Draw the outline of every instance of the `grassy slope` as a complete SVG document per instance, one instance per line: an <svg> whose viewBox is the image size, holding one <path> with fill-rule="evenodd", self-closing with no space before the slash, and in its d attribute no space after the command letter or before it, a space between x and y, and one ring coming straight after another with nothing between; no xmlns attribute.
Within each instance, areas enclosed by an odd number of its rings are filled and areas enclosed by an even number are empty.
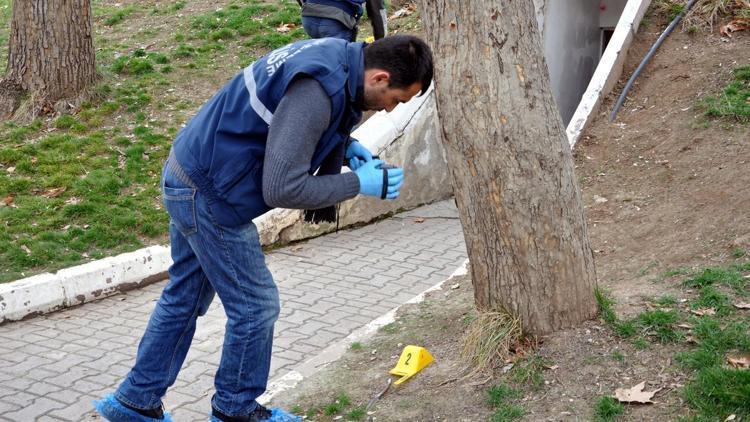
<svg viewBox="0 0 750 422"><path fill-rule="evenodd" d="M0 222L4 228L0 235L0 282L52 270L165 241L169 217L161 210L158 185L161 164L168 153L172 138L193 112L229 78L264 52L305 36L299 25L299 8L293 0L266 3L256 0L234 0L212 3L201 1L158 2L145 0L121 5L103 0L95 0L92 5L98 68L102 78L96 89L95 97L74 114L47 116L25 124L5 122L0 127L0 196L8 205L0 207ZM6 50L10 21L10 0L0 0L0 44ZM274 30L282 23L295 23L298 27L284 34Z"/></svg>

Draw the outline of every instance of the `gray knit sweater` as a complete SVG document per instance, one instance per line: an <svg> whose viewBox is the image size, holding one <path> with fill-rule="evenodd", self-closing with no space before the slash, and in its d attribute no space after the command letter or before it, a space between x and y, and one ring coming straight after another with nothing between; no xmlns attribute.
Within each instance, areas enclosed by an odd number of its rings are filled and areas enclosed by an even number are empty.
<svg viewBox="0 0 750 422"><path fill-rule="evenodd" d="M356 196L360 189L359 178L352 172L332 175L318 176L310 174L310 165L317 144L330 123L331 107L331 100L318 82L311 78L301 78L292 83L277 107L270 127L266 145L263 172L262 186L264 201L271 207L302 209L314 209L326 207ZM334 152L343 159L344 149L343 144Z"/></svg>

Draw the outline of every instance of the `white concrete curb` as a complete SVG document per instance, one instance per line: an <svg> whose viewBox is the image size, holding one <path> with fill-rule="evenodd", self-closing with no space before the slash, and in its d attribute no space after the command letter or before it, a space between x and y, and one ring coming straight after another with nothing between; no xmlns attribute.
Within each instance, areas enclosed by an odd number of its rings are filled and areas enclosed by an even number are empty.
<svg viewBox="0 0 750 422"><path fill-rule="evenodd" d="M9 283L0 284L0 322L19 320L26 317L53 311L142 286L165 278L167 269L171 262L169 248L164 246L153 246L133 252L106 258L81 265L64 269L54 273L45 273Z"/></svg>
<svg viewBox="0 0 750 422"><path fill-rule="evenodd" d="M329 364L340 359L349 348L352 343L364 340L372 336L378 329L395 321L395 314L403 305L418 303L423 301L427 293L437 290L454 277L467 274L468 259L446 279L429 288L406 302L351 333L344 339L335 344L329 346L317 355L306 361L290 372L271 381L268 386L266 392L257 400L264 405L280 393L294 388L304 379L311 376Z"/></svg>
<svg viewBox="0 0 750 422"><path fill-rule="evenodd" d="M607 47L577 108L566 129L569 142L572 149L586 126L591 123L599 109L603 98L608 95L621 75L624 62L627 56L627 52L633 40L642 19L652 0L629 0L625 7Z"/></svg>

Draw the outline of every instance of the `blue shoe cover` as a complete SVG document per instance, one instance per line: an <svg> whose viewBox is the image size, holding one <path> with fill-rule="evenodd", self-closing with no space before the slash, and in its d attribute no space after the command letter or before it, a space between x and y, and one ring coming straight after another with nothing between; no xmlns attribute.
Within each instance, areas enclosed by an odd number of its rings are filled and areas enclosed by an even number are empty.
<svg viewBox="0 0 750 422"><path fill-rule="evenodd" d="M272 414L270 418L266 420L269 422L301 422L302 418L298 416L289 413L277 408L272 408L268 410L270 410ZM212 415L210 418L210 422L222 422L220 419Z"/></svg>
<svg viewBox="0 0 750 422"><path fill-rule="evenodd" d="M164 419L157 419L144 416L126 407L115 398L114 394L110 393L100 400L92 401L97 412L106 420L112 422L172 422L171 416L168 412L164 412Z"/></svg>
<svg viewBox="0 0 750 422"><path fill-rule="evenodd" d="M302 418L277 408L271 408L272 415L268 422L301 422Z"/></svg>

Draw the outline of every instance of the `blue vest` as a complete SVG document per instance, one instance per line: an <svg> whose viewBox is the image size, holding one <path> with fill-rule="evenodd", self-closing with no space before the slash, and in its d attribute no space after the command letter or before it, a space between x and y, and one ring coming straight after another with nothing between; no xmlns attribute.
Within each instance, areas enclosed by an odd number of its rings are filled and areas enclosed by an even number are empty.
<svg viewBox="0 0 750 422"><path fill-rule="evenodd" d="M212 214L219 224L229 226L244 224L271 209L264 201L262 193L262 179L266 140L275 111L293 78L302 74L312 77L318 81L331 99L332 111L329 126L317 144L309 170L312 174L337 145L347 141L350 131L361 120L361 113L353 106L363 84L364 76L363 43L349 43L343 40L328 38L296 42L270 52L246 68L228 83L211 99L198 112L177 135L173 147L176 160L206 199Z"/></svg>

